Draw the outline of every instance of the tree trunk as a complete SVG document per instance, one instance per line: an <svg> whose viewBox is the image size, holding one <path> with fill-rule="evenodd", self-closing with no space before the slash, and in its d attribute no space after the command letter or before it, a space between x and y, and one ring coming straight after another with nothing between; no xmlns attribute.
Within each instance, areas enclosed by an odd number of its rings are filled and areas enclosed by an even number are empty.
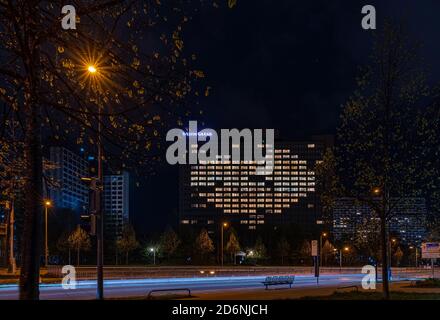
<svg viewBox="0 0 440 320"><path fill-rule="evenodd" d="M40 251L42 226L42 204L43 200L42 185L42 163L40 117L40 108L36 100L34 86L35 76L29 76L30 80L28 79L25 85L29 88L26 90L24 106L26 125L25 150L24 150L26 165L25 183L24 188L25 192L24 205L24 222L22 238L22 261L20 277L20 299L29 300L39 300Z"/></svg>
<svg viewBox="0 0 440 320"><path fill-rule="evenodd" d="M388 300L390 298L389 285L388 269L387 240L386 219L382 215L381 220L381 244L382 266L382 274L383 298Z"/></svg>
<svg viewBox="0 0 440 320"><path fill-rule="evenodd" d="M129 256L129 252L127 250L126 255L126 265L128 265L128 263L129 259L128 261Z"/></svg>
<svg viewBox="0 0 440 320"><path fill-rule="evenodd" d="M78 246L77 251L77 266L81 265L80 264L80 249Z"/></svg>

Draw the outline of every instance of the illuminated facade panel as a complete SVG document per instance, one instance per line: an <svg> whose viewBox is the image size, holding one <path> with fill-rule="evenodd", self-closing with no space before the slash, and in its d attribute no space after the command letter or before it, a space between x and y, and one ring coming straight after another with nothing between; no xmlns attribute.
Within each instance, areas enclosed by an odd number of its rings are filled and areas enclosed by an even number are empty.
<svg viewBox="0 0 440 320"><path fill-rule="evenodd" d="M181 166L180 175L180 224L195 224L210 228L208 221L217 221L221 219L233 222L250 230L257 230L261 225L270 224L296 223L307 229L313 228L320 214L320 207L317 194L315 168L317 162L321 160L325 144L316 142L276 142L272 155L269 155L269 165L274 170L269 170L262 175L256 174L256 169L259 164L255 161L231 161L220 157L215 161L205 162L201 161L196 165L189 165Z"/></svg>

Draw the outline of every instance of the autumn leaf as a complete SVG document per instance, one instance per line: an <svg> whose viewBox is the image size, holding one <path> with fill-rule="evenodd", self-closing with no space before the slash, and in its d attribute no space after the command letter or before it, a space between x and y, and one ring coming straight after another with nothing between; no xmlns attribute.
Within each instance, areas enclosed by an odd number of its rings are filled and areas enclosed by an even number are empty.
<svg viewBox="0 0 440 320"><path fill-rule="evenodd" d="M228 0L228 7L232 9L236 4L237 2L237 0Z"/></svg>
<svg viewBox="0 0 440 320"><path fill-rule="evenodd" d="M199 70L194 70L193 73L194 73L196 77L200 78L204 78L205 76L203 71Z"/></svg>

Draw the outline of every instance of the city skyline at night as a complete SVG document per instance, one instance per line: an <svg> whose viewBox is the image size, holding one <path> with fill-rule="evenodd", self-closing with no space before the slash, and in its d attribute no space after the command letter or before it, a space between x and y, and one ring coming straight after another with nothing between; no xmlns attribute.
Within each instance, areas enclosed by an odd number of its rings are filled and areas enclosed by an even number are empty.
<svg viewBox="0 0 440 320"><path fill-rule="evenodd" d="M109 312L123 300L137 300L136 304L165 316L206 318L298 316L297 305L324 312L324 316L350 313L314 307L318 300L440 300L440 81L439 2L435 0L307 1L273 0L95 0L57 1L0 0L0 300L100 300ZM131 316L125 309L117 307L124 317ZM385 317L372 307L369 312ZM395 317L399 308L389 308ZM150 300L168 300L163 304Z"/></svg>

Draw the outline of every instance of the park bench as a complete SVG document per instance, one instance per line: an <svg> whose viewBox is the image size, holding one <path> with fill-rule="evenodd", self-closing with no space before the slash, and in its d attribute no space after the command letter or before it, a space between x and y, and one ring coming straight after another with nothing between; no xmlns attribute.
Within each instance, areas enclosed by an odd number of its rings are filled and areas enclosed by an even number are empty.
<svg viewBox="0 0 440 320"><path fill-rule="evenodd" d="M262 283L266 288L267 291L268 287L268 286L275 285L279 285L288 284L290 289L294 281L295 276L268 276Z"/></svg>

